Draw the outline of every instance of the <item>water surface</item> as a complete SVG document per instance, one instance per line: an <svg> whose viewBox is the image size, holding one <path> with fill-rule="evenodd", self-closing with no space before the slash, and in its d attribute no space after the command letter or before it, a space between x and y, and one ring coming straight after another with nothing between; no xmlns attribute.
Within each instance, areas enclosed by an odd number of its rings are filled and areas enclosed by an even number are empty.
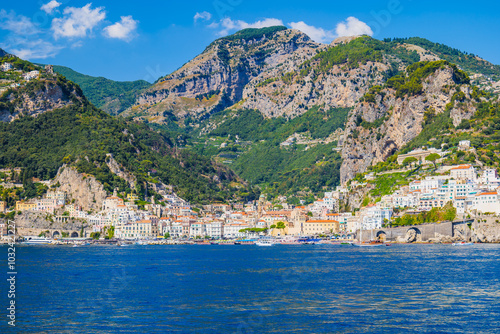
<svg viewBox="0 0 500 334"><path fill-rule="evenodd" d="M177 246L90 246L73 248L64 246L17 246L17 328L8 328L5 315L0 325L0 332L45 333L330 333L499 333L500 316L500 245L477 245L466 247L453 247L449 245L394 245L390 247L362 248L347 246L316 245L259 247L250 245L181 245ZM1 284L2 305L7 305L7 284ZM2 257L2 268L6 268L6 247L1 247Z"/></svg>

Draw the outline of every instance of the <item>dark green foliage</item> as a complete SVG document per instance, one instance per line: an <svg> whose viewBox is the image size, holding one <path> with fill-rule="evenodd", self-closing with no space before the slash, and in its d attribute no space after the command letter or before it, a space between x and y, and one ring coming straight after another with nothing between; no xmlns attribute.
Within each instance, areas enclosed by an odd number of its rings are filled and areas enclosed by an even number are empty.
<svg viewBox="0 0 500 334"><path fill-rule="evenodd" d="M73 162L80 172L94 175L110 191L117 186L122 191L130 191L126 182L111 173L105 162L107 153L112 153L117 162L135 175L140 187L143 187L144 182L154 180L146 173L156 170L153 175L165 183L173 185L176 192L184 198L198 202L203 202L210 199L219 200L231 196L229 192L220 189L215 182L210 181L216 174L222 183L227 183L234 177L223 168L214 166L210 160L185 151L175 152L170 148L169 139L151 130L145 125L138 123L128 123L123 120L113 118L89 104L75 105L40 115L36 118L25 116L11 123L0 123L0 167L16 167L21 166L31 171L33 176L44 179L53 178L63 162L69 163ZM145 168L144 161L149 161L150 165ZM145 190L141 188L140 193Z"/></svg>
<svg viewBox="0 0 500 334"><path fill-rule="evenodd" d="M340 65L344 64L349 68L357 68L361 64L365 65L368 61L377 62L383 62L383 52L384 48L383 43L368 36L363 36L352 41L346 44L341 44L335 47L330 48L324 51L319 53L309 61L305 62L301 67L306 68L312 63L319 61L317 68L320 72L325 72L332 68L335 65Z"/></svg>
<svg viewBox="0 0 500 334"><path fill-rule="evenodd" d="M266 191L275 194L291 193L306 189L315 193L322 191L323 187L332 187L338 184L339 180L340 156L333 149L337 144L319 144L307 150L303 146L294 144L285 148L278 145L295 133L301 133L308 132L313 139L326 138L338 128L343 128L350 108L333 108L326 111L316 105L304 114L288 121L283 118L277 118L265 119L259 111L249 110L226 111L213 118L220 123L218 127L209 134L213 136L225 137L238 135L241 140L254 142L250 149L241 153L232 166L239 175L255 184L267 185Z"/></svg>
<svg viewBox="0 0 500 334"><path fill-rule="evenodd" d="M441 58L450 62L458 65L465 70L475 72L482 73L493 77L497 80L500 79L500 65L494 65L486 61L476 58L475 55L462 52L460 50L452 48L442 44L432 42L423 38L415 37L410 38L395 38L392 43L400 44L405 43L417 45L422 47L436 54Z"/></svg>
<svg viewBox="0 0 500 334"><path fill-rule="evenodd" d="M87 98L96 106L100 108L105 107L105 111L111 114L118 114L133 105L135 100L142 90L148 88L151 84L143 80L139 80L131 82L119 82L101 77L94 77L82 74L63 66L55 66L53 70L79 85ZM117 100L110 105L106 105L109 101Z"/></svg>
<svg viewBox="0 0 500 334"><path fill-rule="evenodd" d="M393 226L402 226L417 225L425 223L432 223L444 221L453 221L456 217L456 210L450 201L442 208L438 208L436 207L427 212L423 212L417 215L405 215L401 217L398 217L390 223Z"/></svg>
<svg viewBox="0 0 500 334"><path fill-rule="evenodd" d="M343 127L347 119L349 108L332 108L325 112L317 106L310 109L304 114L289 121L281 117L277 118L265 119L259 111L245 109L234 111L227 111L217 116L221 118L225 115L228 119L211 132L211 135L218 136L237 135L243 140L257 141L267 139L273 139L278 142L283 141L289 136L296 132L300 133L309 131L312 138L325 138L337 129Z"/></svg>
<svg viewBox="0 0 500 334"><path fill-rule="evenodd" d="M452 68L454 73L453 77L456 84L468 84L470 80L467 74L456 67L457 66L444 60L430 62L426 61L415 63L407 67L406 74L397 75L387 80L385 87L396 89L396 97L402 98L405 96L412 96L420 94L423 89L422 82L430 75L436 72L437 70L448 66Z"/></svg>
<svg viewBox="0 0 500 334"><path fill-rule="evenodd" d="M288 29L284 26L271 26L273 27L257 28L251 28L243 29L231 35L219 39L216 41L226 40L228 41L243 40L247 41L255 39L260 39L265 36L269 39L274 33Z"/></svg>

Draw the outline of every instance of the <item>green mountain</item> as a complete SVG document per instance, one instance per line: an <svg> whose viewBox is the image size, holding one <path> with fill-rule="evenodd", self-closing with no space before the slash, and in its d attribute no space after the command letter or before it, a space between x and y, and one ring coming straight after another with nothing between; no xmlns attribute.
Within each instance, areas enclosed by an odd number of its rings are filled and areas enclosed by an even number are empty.
<svg viewBox="0 0 500 334"><path fill-rule="evenodd" d="M5 57L0 60L13 63L16 69L5 73L14 73L9 82L14 82L14 86L4 91L0 99L0 115L5 115L0 123L0 168L22 167L25 178L36 177L42 179L52 179L63 164L68 164L77 168L79 172L92 175L104 185L105 190L112 192L116 187L121 192L129 193L134 192L144 195L146 184L150 195L155 195L153 184L160 182L171 186L178 195L188 200L200 203L211 201L222 201L230 198L239 199L239 195L251 198L256 196L232 171L210 159L185 150L176 149L172 139L149 128L146 124L113 117L97 108L85 98L79 86L59 74L53 73L50 66L43 68L15 57ZM136 181L134 186L118 175L115 168L110 167L111 156L120 169L132 176ZM29 81L22 79L27 72L33 70L39 71L39 75Z"/></svg>
<svg viewBox="0 0 500 334"><path fill-rule="evenodd" d="M187 148L227 164L240 176L274 195L298 193L305 195L322 191L349 180L373 165L388 159L429 130L425 122L445 118L455 129L461 121L473 118L477 106L476 96L487 90L494 95L482 97L489 100L496 95L500 86L490 80L497 78L499 67L472 55L419 38L377 40L367 36L345 37L337 39L327 46L313 42L301 32L280 27L247 29L214 41L198 56L173 73L163 77L139 96L134 107L124 113L163 131L174 131Z"/></svg>
<svg viewBox="0 0 500 334"><path fill-rule="evenodd" d="M152 85L146 81L141 80L121 82L115 81L101 77L94 77L79 73L67 67L55 65L53 70L79 85L87 98L97 107L112 115L116 115L131 107L140 93L145 89Z"/></svg>

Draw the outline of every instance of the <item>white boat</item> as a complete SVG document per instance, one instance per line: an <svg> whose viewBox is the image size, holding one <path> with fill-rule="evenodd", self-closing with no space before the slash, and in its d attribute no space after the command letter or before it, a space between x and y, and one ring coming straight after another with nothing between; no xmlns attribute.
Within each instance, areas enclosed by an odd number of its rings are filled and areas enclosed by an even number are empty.
<svg viewBox="0 0 500 334"><path fill-rule="evenodd" d="M474 245L474 243L472 242L459 242L457 243L452 243L452 246L465 246Z"/></svg>
<svg viewBox="0 0 500 334"><path fill-rule="evenodd" d="M265 237L266 238L261 238L255 242L255 245L260 246L273 246L275 243L273 239L268 237L267 238Z"/></svg>
<svg viewBox="0 0 500 334"><path fill-rule="evenodd" d="M26 240L22 243L28 245L36 245L51 244L52 242L52 240L48 238L42 237L32 236L28 236L24 238Z"/></svg>

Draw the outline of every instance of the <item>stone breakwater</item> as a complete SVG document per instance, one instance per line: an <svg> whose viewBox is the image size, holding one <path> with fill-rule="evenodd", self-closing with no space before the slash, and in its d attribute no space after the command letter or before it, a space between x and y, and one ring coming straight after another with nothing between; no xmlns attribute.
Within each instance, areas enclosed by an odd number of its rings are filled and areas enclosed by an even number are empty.
<svg viewBox="0 0 500 334"><path fill-rule="evenodd" d="M440 243L450 243L462 241L470 241L478 243L500 243L500 220L484 219L476 219L476 220L436 223L386 228L372 230L362 231L361 236L362 240L378 239L393 242L410 243L417 242ZM359 240L360 234L358 230L357 239Z"/></svg>

